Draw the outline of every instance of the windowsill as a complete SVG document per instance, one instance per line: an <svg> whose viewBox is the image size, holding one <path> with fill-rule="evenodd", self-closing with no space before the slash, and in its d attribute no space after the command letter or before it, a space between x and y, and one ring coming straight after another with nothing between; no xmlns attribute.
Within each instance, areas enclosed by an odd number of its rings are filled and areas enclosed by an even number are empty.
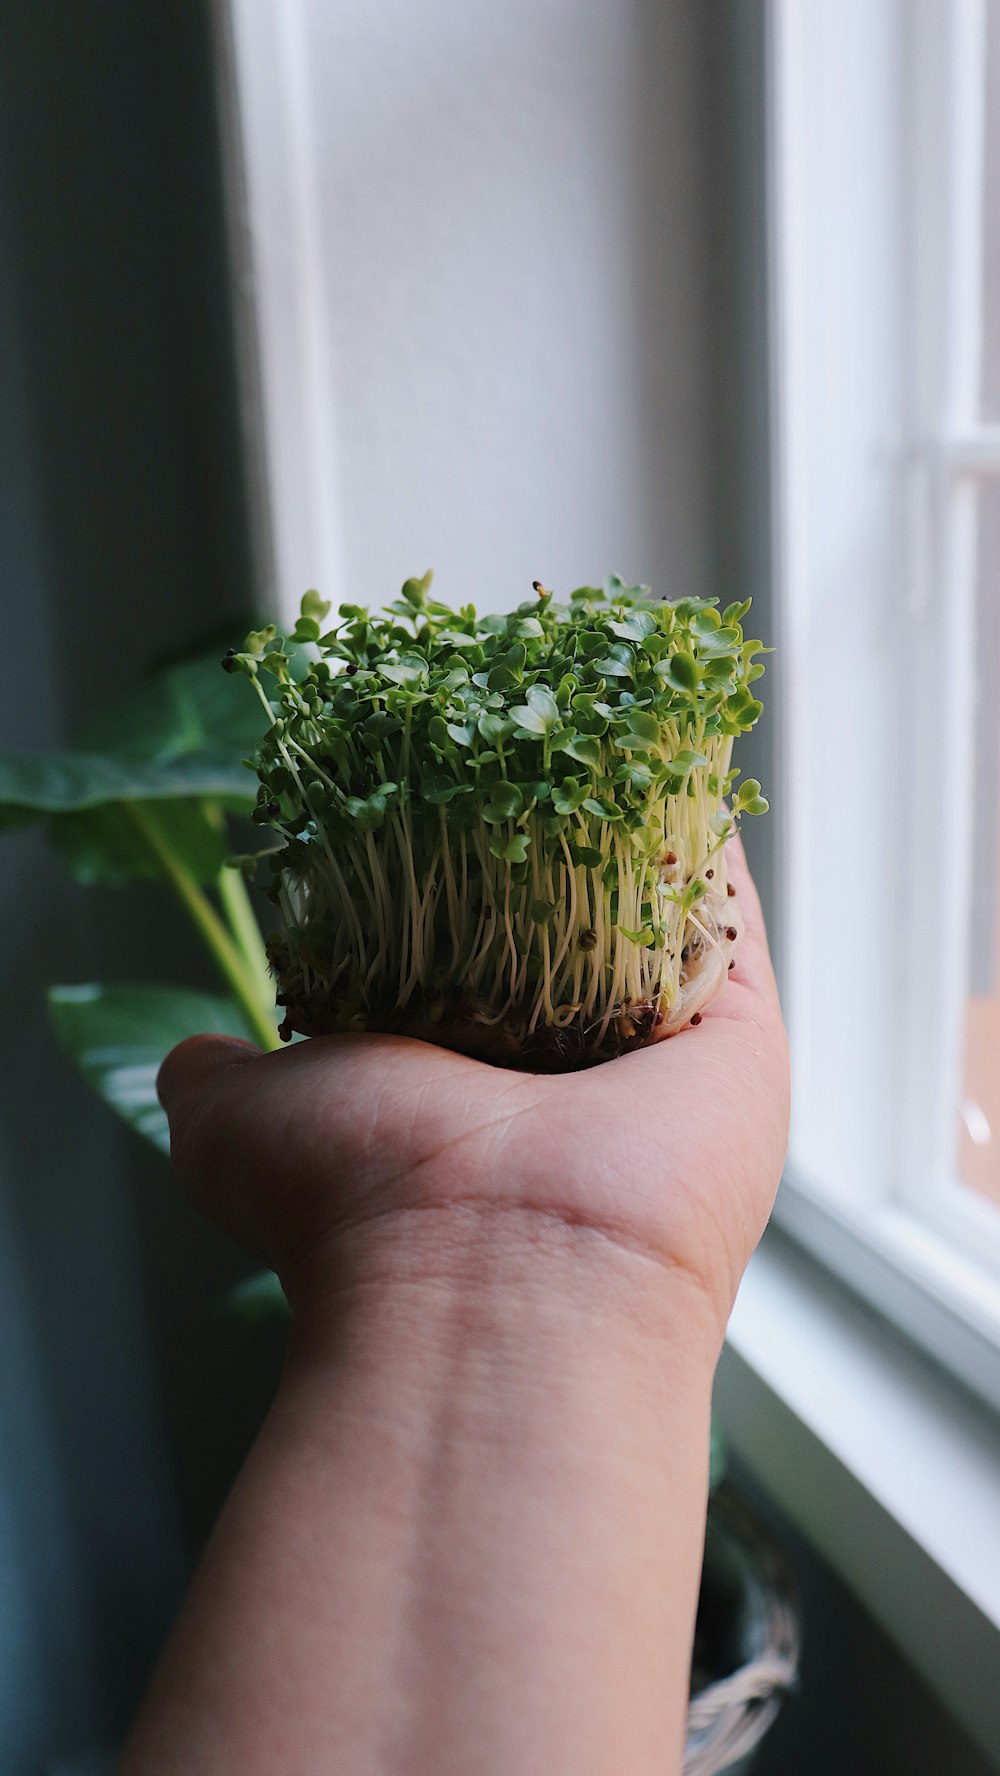
<svg viewBox="0 0 1000 1776"><path fill-rule="evenodd" d="M775 1227L771 1229L749 1268L734 1309L716 1383L716 1403L730 1443L760 1483L847 1583L943 1702L992 1759L1000 1740L1000 1419L956 1384Z"/></svg>

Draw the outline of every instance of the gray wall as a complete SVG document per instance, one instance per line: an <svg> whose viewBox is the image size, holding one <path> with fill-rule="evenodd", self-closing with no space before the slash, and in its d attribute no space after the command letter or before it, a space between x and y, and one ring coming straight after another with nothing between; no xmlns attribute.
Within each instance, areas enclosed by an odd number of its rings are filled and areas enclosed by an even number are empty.
<svg viewBox="0 0 1000 1776"><path fill-rule="evenodd" d="M0 585L7 650L0 746L61 744L89 708L164 652L182 649L250 604L206 23L200 6L121 0L9 0L0 11ZM0 1762L6 1776L39 1769L42 1758L118 1735L178 1598L190 1555L261 1406L242 1379L257 1363L263 1395L275 1366L215 1327L215 1299L245 1261L203 1232L174 1196L165 1165L124 1133L84 1090L53 1045L41 1006L49 981L202 974L178 916L160 893L91 895L65 882L37 834L4 836L0 891L7 1012L0 1035Z"/></svg>
<svg viewBox="0 0 1000 1776"><path fill-rule="evenodd" d="M740 98L728 9L676 0L508 0L494 6L315 0L278 10L267 0L236 0L232 8L250 188L250 254L263 323L264 384L271 435L280 594L290 601L315 580L331 595L382 599L406 574L432 562L443 594L498 609L529 593L534 576L563 591L615 569L673 595L744 585L754 563L738 528L742 485L735 458L748 444L743 345L759 315L746 298L754 264L734 268L726 256L730 221L750 190L735 149L730 100Z"/></svg>

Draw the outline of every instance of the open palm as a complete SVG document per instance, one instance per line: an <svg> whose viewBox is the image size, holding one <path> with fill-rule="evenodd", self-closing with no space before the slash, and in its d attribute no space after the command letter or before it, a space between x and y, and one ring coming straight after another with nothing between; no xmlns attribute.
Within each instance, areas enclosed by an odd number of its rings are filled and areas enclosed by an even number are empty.
<svg viewBox="0 0 1000 1776"><path fill-rule="evenodd" d="M703 1287L724 1321L743 1270L767 1219L784 1156L788 1117L788 1069L784 1033L759 903L737 841L728 850L746 929L734 970L697 1028L588 1071L555 1078L508 1071L408 1038L370 1035L318 1038L269 1056L229 1038L199 1037L182 1044L165 1062L159 1087L171 1121L175 1167L208 1213L267 1256L292 1291L365 1226L444 1211L448 1220L507 1213L558 1220L588 1238L610 1238L685 1273Z"/></svg>

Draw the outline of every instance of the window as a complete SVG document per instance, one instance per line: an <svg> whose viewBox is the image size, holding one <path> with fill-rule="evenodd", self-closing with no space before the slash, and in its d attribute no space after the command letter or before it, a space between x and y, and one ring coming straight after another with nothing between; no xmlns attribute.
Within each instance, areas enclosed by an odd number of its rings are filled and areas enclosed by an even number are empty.
<svg viewBox="0 0 1000 1776"><path fill-rule="evenodd" d="M772 11L772 163L776 504L783 780L777 788L785 894L780 939L796 1077L796 1109L783 1216L795 1230L1000 1404L996 1347L1000 1344L1000 6L993 0L778 0Z"/></svg>

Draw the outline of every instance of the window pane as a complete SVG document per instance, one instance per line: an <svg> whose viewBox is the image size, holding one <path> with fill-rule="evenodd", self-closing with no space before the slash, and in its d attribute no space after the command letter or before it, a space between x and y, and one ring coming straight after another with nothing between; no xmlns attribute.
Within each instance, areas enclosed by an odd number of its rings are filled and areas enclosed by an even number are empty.
<svg viewBox="0 0 1000 1776"><path fill-rule="evenodd" d="M968 1186L1000 1205L1000 485L986 482L980 497L978 548L975 743L976 799L970 939L970 993L966 1015L963 1094L959 1118L959 1176Z"/></svg>
<svg viewBox="0 0 1000 1776"><path fill-rule="evenodd" d="M986 95L984 129L983 192L983 319L981 396L983 418L994 421L1000 418L1000 5L994 3L987 7Z"/></svg>

